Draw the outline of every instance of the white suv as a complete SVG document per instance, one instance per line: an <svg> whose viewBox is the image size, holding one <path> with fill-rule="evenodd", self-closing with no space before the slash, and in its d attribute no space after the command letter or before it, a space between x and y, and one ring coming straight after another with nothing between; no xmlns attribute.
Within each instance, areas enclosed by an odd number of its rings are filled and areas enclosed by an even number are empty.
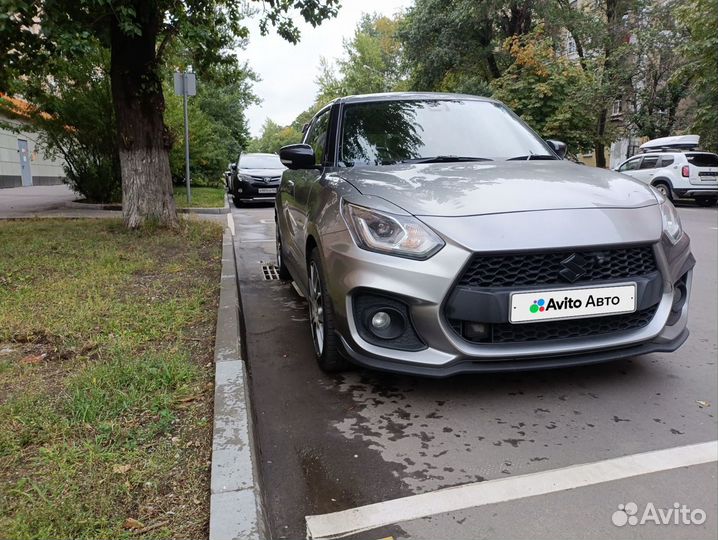
<svg viewBox="0 0 718 540"><path fill-rule="evenodd" d="M692 198L701 206L714 206L718 198L718 155L713 153L694 151L662 151L660 152L648 152L631 157L620 164L615 170L651 185L671 200L682 197Z"/></svg>

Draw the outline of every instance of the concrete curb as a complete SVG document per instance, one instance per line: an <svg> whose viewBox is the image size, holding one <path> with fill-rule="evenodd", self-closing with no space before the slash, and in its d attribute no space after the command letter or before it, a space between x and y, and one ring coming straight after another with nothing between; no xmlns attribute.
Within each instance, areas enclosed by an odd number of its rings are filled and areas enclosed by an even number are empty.
<svg viewBox="0 0 718 540"><path fill-rule="evenodd" d="M215 349L215 391L211 478L210 521L209 540L259 540L265 537L265 533L251 425L252 421L246 366L241 354L238 283L232 233L226 230L223 237L222 258L222 269Z"/></svg>
<svg viewBox="0 0 718 540"><path fill-rule="evenodd" d="M220 208L204 208L200 207L192 208L177 208L177 213L202 214L226 214L230 213L230 208L227 195L225 193L224 202L224 206ZM122 210L121 204L114 203L112 204L104 204L84 203L76 201L72 201L65 203L65 208L100 210Z"/></svg>

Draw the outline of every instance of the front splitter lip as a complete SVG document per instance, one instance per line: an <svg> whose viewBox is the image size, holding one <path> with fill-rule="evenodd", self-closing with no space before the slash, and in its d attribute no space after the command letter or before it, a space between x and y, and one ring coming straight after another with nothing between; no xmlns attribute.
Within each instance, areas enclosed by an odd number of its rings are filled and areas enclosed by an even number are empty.
<svg viewBox="0 0 718 540"><path fill-rule="evenodd" d="M401 361L385 357L379 357L353 349L345 339L338 333L346 357L355 364L373 369L390 372L437 378L443 378L460 374L518 372L583 366L595 364L653 353L666 353L676 351L689 337L689 329L684 329L674 340L660 343L651 341L632 346L556 356L541 356L527 359L491 361L483 359L460 358L442 366L432 366Z"/></svg>

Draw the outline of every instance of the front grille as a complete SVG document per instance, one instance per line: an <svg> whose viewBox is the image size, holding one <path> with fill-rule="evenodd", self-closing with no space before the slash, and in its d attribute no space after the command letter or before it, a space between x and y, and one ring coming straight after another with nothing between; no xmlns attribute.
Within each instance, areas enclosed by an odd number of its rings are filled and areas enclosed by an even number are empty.
<svg viewBox="0 0 718 540"><path fill-rule="evenodd" d="M281 180L281 176L270 177L252 176L250 177L252 181L262 183L270 183L277 182Z"/></svg>
<svg viewBox="0 0 718 540"><path fill-rule="evenodd" d="M532 341L547 341L589 337L639 329L648 325L655 314L658 304L651 307L628 314L599 317L521 324L501 323L489 324L490 330L486 338L474 342L487 343L520 343ZM462 325L462 321L450 320L451 327L466 340L473 341L465 336Z"/></svg>
<svg viewBox="0 0 718 540"><path fill-rule="evenodd" d="M559 273L565 268L562 262L575 253L580 255L588 263L584 267L585 271L579 280L580 282L608 280L644 276L657 270L654 254L651 246L640 246L636 247L584 251L578 250L502 255L474 255L459 281L458 286L487 288L544 285L564 285L568 282Z"/></svg>
<svg viewBox="0 0 718 540"><path fill-rule="evenodd" d="M454 294L450 296L454 313L466 313L466 295L461 303L461 294L470 294L470 290L479 290L485 295L492 295L496 306L508 305L510 292L535 288L565 287L571 283L583 286L592 284L598 285L617 280L645 278L658 279L658 270L652 245L586 250L570 250L500 254L474 254L459 280ZM627 314L522 324L510 324L508 318L490 319L495 322L482 322L478 316L472 319L468 316L457 318L447 317L451 326L458 335L469 341L477 343L521 343L535 341L544 342L604 335L634 330L647 326L655 314L658 304ZM473 324L481 324L479 332Z"/></svg>

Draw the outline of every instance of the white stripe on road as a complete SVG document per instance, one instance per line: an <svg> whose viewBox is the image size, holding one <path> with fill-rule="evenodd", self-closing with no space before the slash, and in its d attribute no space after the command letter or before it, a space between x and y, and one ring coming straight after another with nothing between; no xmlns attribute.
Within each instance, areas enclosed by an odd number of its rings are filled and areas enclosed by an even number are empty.
<svg viewBox="0 0 718 540"><path fill-rule="evenodd" d="M306 517L308 538L316 540L338 538L379 527L443 513L583 487L668 470L718 461L718 441L703 443L625 456L612 459L529 474L464 485L387 501L333 513Z"/></svg>

